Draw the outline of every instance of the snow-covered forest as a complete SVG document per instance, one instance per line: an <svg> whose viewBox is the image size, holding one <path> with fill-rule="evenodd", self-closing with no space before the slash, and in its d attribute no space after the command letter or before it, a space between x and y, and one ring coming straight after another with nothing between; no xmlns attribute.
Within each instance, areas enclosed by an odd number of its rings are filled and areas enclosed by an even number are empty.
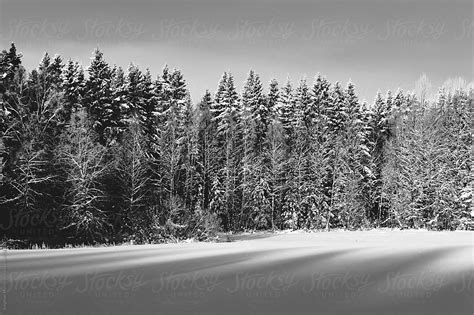
<svg viewBox="0 0 474 315"><path fill-rule="evenodd" d="M203 240L220 231L234 231L280 229L361 229L379 227L443 229L472 229L471 112L474 93L472 86L454 90L441 88L434 101L425 93L394 91L376 95L374 103L366 104L358 99L355 85L329 82L323 75L316 75L314 81L262 82L257 73L250 71L242 91L237 91L232 73L224 73L220 81L195 104L191 102L185 79L180 71L166 67L157 75L133 65L126 69L109 64L99 49L94 52L90 65L84 68L76 62L45 54L39 66L31 72L21 66L21 55L13 45L0 54L0 223L3 237L53 244L63 243L161 242L192 237Z"/></svg>

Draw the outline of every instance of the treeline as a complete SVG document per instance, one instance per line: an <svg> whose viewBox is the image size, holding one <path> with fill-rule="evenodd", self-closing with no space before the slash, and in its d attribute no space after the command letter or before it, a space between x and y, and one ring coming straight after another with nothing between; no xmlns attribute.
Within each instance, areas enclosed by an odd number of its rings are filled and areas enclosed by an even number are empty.
<svg viewBox="0 0 474 315"><path fill-rule="evenodd" d="M240 95L236 89L232 74L224 73L214 94L207 91L198 104L192 105L182 72L165 67L157 78L133 65L126 70L108 64L98 49L86 71L77 63L45 55L37 68L28 73L21 65L21 56L13 45L0 54L0 156L1 162L0 189L1 229L6 237L51 242L155 242L192 237L204 239L219 230L234 231L261 229L310 229L390 227L444 229L466 229L472 226L471 118L473 90L460 89L449 93L442 88L435 103L402 91L377 95L374 105L359 102L353 84L330 83L319 74L312 84L302 79L298 84L270 82L267 94L258 75L251 70ZM47 228L49 233L27 233Z"/></svg>

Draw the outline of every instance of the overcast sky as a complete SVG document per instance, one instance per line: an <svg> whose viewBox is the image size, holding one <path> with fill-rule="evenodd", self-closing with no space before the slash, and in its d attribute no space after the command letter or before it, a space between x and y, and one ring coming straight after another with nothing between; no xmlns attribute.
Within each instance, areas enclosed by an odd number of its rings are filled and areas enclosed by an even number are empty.
<svg viewBox="0 0 474 315"><path fill-rule="evenodd" d="M232 71L240 89L250 69L254 69L266 83L275 77L282 85L288 75L295 83L305 76L311 83L315 74L320 72L331 80L345 83L350 79L355 83L360 98L372 102L376 92L400 87L406 90L412 89L417 78L425 72L435 87L447 79L460 76L471 82L473 75L473 41L474 37L473 0L405 0L366 1L348 0L172 0L162 1L140 0L128 1L118 0L0 0L1 40L2 48L6 48L12 40L24 55L23 64L30 70L37 65L45 51L78 61L87 67L92 52L96 46L100 47L108 61L126 67L131 61L143 68L149 68L156 76L165 64L181 69L186 79L194 101L199 100L206 88L214 92L223 71Z"/></svg>

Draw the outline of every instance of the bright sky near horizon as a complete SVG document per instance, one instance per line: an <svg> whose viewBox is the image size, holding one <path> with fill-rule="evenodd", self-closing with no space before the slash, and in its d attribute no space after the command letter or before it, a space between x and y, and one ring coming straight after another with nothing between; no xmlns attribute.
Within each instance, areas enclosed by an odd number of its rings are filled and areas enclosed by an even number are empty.
<svg viewBox="0 0 474 315"><path fill-rule="evenodd" d="M426 73L435 88L451 77L462 77L468 81L473 81L473 41L474 37L473 0L388 0L384 1L370 0L292 0L165 0L161 1L143 0L128 1L118 0L0 0L0 42L3 50L13 41L24 55L23 64L29 70L36 67L44 52L59 54L65 59L78 60L87 68L93 49L99 45L109 63L127 67L130 62L151 70L156 76L165 64L182 70L194 101L198 101L206 89L214 92L224 70L232 72L240 90L250 69L254 69L266 83L275 77L282 85L288 76L296 84L303 76L312 83L314 74L321 73L330 80L345 83L349 80L355 83L359 97L371 103L377 91L400 88L411 90L422 73Z"/></svg>

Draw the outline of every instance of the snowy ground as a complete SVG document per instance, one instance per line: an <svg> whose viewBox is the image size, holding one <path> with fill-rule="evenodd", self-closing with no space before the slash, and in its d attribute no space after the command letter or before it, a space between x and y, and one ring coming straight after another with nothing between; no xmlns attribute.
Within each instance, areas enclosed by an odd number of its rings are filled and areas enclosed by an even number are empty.
<svg viewBox="0 0 474 315"><path fill-rule="evenodd" d="M0 259L1 288L0 293L0 314L7 314L365 314L474 314L474 232L380 231L352 232L339 232L325 233L269 233L234 235L230 243L187 243L159 245L50 250L4 251Z"/></svg>

